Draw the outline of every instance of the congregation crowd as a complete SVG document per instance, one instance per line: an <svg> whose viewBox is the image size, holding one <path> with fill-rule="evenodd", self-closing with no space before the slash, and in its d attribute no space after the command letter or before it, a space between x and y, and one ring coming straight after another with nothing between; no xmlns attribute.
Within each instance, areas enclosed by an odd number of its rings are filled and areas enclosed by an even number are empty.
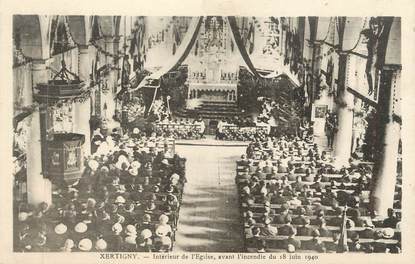
<svg viewBox="0 0 415 264"><path fill-rule="evenodd" d="M218 139L232 141L248 141L252 140L256 138L262 138L266 136L269 132L269 126L242 126L242 127L235 124L224 121L220 121L218 125L216 138Z"/></svg>
<svg viewBox="0 0 415 264"><path fill-rule="evenodd" d="M162 121L155 124L155 133L164 135L167 137L171 137L175 139L200 139L204 137L206 126L204 122L201 118L196 118L193 122L188 119L177 120L173 120L165 119Z"/></svg>
<svg viewBox="0 0 415 264"><path fill-rule="evenodd" d="M183 190L185 182L185 160L174 153L174 146L171 146L171 139L158 136L154 133L147 135L136 130L128 136L115 133L103 137L101 131L95 133L93 142L97 147L93 149L93 154L85 159L85 167L81 178L74 182L55 181L51 205L45 202L37 205L21 202L15 209L15 235L14 242L15 252L44 252L48 251L79 252L123 252L167 252L173 249Z"/></svg>
<svg viewBox="0 0 415 264"><path fill-rule="evenodd" d="M237 141L249 141L258 138L264 138L269 132L270 126L264 124L262 125L257 125L250 117L242 118L238 116L231 118L225 118L221 119L217 122L216 129L215 138L220 140ZM154 130L157 134L176 139L182 139L191 140L204 138L207 132L207 128L206 121L199 117L197 117L192 121L188 119L172 120L168 119L155 123Z"/></svg>
<svg viewBox="0 0 415 264"><path fill-rule="evenodd" d="M379 252L400 253L401 249L400 222L401 177L397 177L394 208L388 209L388 218L382 218L368 211L369 187L372 181L372 165L356 160L350 160L350 166L336 169L331 165L333 161L329 153L323 151L307 137L292 137L282 136L277 138L270 137L253 140L249 145L246 152L237 163L237 171L236 182L238 187L246 250L250 252L343 252L347 251L372 253ZM346 235L347 241L341 244L342 236Z"/></svg>

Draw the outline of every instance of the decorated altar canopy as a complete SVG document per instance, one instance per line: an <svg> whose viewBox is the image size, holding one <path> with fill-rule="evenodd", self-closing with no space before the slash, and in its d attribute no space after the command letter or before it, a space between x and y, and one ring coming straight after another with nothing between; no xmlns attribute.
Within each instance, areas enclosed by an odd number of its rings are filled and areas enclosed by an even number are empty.
<svg viewBox="0 0 415 264"><path fill-rule="evenodd" d="M291 67L294 61L297 69L302 60L302 49L299 36L297 30L297 24L292 24L285 25L286 35L284 40L281 35L284 24L283 19L274 17L258 18L253 17L253 19L230 17L218 17L228 29L230 40L228 44L231 48L232 52L237 50L239 54L225 63L232 64L237 64L237 68L245 65L249 72L258 78L276 78L284 75L289 77L294 84L300 85L300 74L297 70L293 72ZM163 75L176 68L185 61L188 63L195 59L188 55L197 53L199 42L201 26L205 19L209 19L209 17L192 17L184 37L178 42L174 35L166 30L172 22L172 18L166 17L148 17L146 21L146 37L144 41L147 46L146 58L144 68L150 72L149 76L143 79L135 89L139 89L145 87L152 87L157 89L159 86L159 80ZM288 45L283 45L282 41L287 41ZM263 73L268 71L268 75ZM284 47L289 50L283 50Z"/></svg>

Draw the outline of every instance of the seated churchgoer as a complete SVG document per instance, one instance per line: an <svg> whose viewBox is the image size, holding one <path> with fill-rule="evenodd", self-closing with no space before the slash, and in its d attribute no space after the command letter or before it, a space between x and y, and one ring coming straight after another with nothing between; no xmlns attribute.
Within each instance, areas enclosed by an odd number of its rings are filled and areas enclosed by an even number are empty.
<svg viewBox="0 0 415 264"><path fill-rule="evenodd" d="M293 223L295 225L302 225L304 216L305 216L307 212L306 213L306 208L299 206L296 208L296 212L297 216L293 218L292 224Z"/></svg>
<svg viewBox="0 0 415 264"><path fill-rule="evenodd" d="M335 253L337 251L340 238L340 233L338 232L333 232L332 235L332 241L328 241L324 243L326 250L326 252L333 253Z"/></svg>
<svg viewBox="0 0 415 264"><path fill-rule="evenodd" d="M351 237L350 236L351 241L352 242L348 243L348 247L350 252L362 252L364 251L364 247L362 245L359 240L359 234L357 233L353 233Z"/></svg>
<svg viewBox="0 0 415 264"><path fill-rule="evenodd" d="M296 228L292 225L292 217L290 215L286 215L284 219L284 225L279 228L279 234L282 235L289 236L292 231L291 230ZM297 232L298 231L294 232L297 233Z"/></svg>
<svg viewBox="0 0 415 264"><path fill-rule="evenodd" d="M316 229L311 232L312 239L307 241L304 241L302 244L302 248L309 250L311 250L321 253L327 252L325 246L320 237L320 233L318 229Z"/></svg>
<svg viewBox="0 0 415 264"><path fill-rule="evenodd" d="M284 241L285 247L288 250L290 247L290 245L294 247L294 251L297 250L301 249L301 241L296 238L295 239L296 234L296 230L292 225L288 230L288 238Z"/></svg>
<svg viewBox="0 0 415 264"><path fill-rule="evenodd" d="M137 246L137 231L152 230L149 240L155 235L156 220L163 212L173 215L178 208L178 202L176 198L176 208L167 208L164 203L169 201L163 198L171 194L169 189L173 189L174 195L181 196L184 176L180 176L172 187L169 180L175 172L181 174L185 171L183 165L175 162L175 158L168 158L172 168L166 171L162 165L163 159L157 159L157 145L163 144L161 138L152 136L152 141L148 151L142 150L149 146L149 139L135 139L129 142L128 135L112 142L108 137L104 143L107 143L108 152L91 156L86 162L84 177L89 179L87 184L80 183L69 186L57 186L57 193L59 197L53 199L53 204L49 206L41 205L38 211L34 212L27 220L29 233L37 234L41 223L47 221L62 223L54 230L45 229L44 234L26 246L43 251L49 250L54 251L62 250L69 251L119 251L123 250L134 251ZM160 209L148 210L150 214L144 215L147 203L146 198L151 197L150 202L156 203ZM147 155L146 162L139 161L141 150ZM65 234L70 235L70 240L62 238ZM74 231L64 232L62 226ZM152 169L151 176L147 171L151 164ZM155 198L148 193L157 194ZM146 164L150 163L147 167L139 164ZM43 237L47 238L43 244Z"/></svg>
<svg viewBox="0 0 415 264"><path fill-rule="evenodd" d="M264 220L264 227L261 228L261 235L266 236L274 236L278 235L278 228L274 226L271 226L271 224L272 220L268 217L267 216Z"/></svg>
<svg viewBox="0 0 415 264"><path fill-rule="evenodd" d="M302 181L302 177L297 175L296 180L292 185L291 184L293 191L297 192L301 192L303 190L304 184Z"/></svg>
<svg viewBox="0 0 415 264"><path fill-rule="evenodd" d="M297 227L297 235L302 236L310 236L313 230L310 226L310 219L303 216L302 218L301 225L302 226Z"/></svg>
<svg viewBox="0 0 415 264"><path fill-rule="evenodd" d="M271 203L274 204L283 204L287 202L288 200L287 198L283 196L283 190L279 189L274 192L272 197L271 198Z"/></svg>
<svg viewBox="0 0 415 264"><path fill-rule="evenodd" d="M261 240L258 244L257 242L257 252L260 253L264 253L268 250L266 250L267 248L267 244L265 240Z"/></svg>
<svg viewBox="0 0 415 264"><path fill-rule="evenodd" d="M362 184L358 181L362 178L355 175L365 175L364 170L357 163L352 171L349 167L340 171L332 167L329 155L320 151L316 144L312 147L304 147L304 144L292 140L288 137L275 139L271 138L255 139L253 145L256 149L256 153L251 158L265 160L264 166L258 166L264 169L267 164L267 156L269 152L280 166L283 158L288 160L288 170L296 169L287 175L276 174L268 174L265 186L267 192L259 192L261 196L256 196L257 201L264 202L266 197L271 194L271 203L286 204L294 208L302 208L302 211L307 207L307 215L317 215L317 218L312 218L313 224L318 226L315 232L311 227L311 233L315 238L303 243L305 248L320 252L324 252L320 237L328 237L333 235L330 228L339 230L343 222L343 211L339 206L347 206L347 212L346 227L348 232L350 250L358 250L360 242L359 238L374 237L374 228L366 222L370 219L365 204L359 202L367 199L368 180L362 180ZM293 224L300 225L297 229L297 235L310 236L310 231L306 227L310 227L310 223L301 223L304 218L305 212L298 212L299 216L293 217ZM274 222L284 224L289 211L282 206L281 215L275 215ZM384 225L396 225L397 215L390 214L388 218L384 220ZM375 248L375 244L365 242L365 252L372 252L380 250ZM300 192L299 200L302 202L294 205L289 201L295 197L292 192ZM337 250L338 237L337 230L332 248L332 252ZM280 235L287 234L284 229L288 224L278 229ZM361 231L350 230L356 226L366 228ZM296 175L304 169L307 176ZM258 191L265 185L258 183ZM393 251L399 251L398 247L393 247ZM387 250L392 251L392 246L388 246ZM377 221L376 225L382 226L382 223ZM270 216L264 215L262 221ZM382 244L376 248L383 248ZM331 206L334 210L326 208ZM304 207L298 207L301 203ZM377 242L383 242L379 238ZM384 239L391 234L387 234ZM295 179L294 183L290 182Z"/></svg>
<svg viewBox="0 0 415 264"><path fill-rule="evenodd" d="M274 222L277 224L285 224L286 222L286 218L289 217L291 218L289 210L289 205L286 203L284 203L281 207L281 212L280 210L279 214L274 217Z"/></svg>
<svg viewBox="0 0 415 264"><path fill-rule="evenodd" d="M327 222L329 226L333 226L340 227L343 222L343 218L342 215L343 213L341 208L340 207L336 207L334 210L335 212L335 216L328 220L328 222Z"/></svg>
<svg viewBox="0 0 415 264"><path fill-rule="evenodd" d="M167 236L164 236L157 239L154 241L154 251L157 252L168 252L171 248L172 243L171 238Z"/></svg>
<svg viewBox="0 0 415 264"><path fill-rule="evenodd" d="M291 206L296 207L301 206L302 202L302 201L298 199L298 193L294 191L291 194L291 198L288 202Z"/></svg>
<svg viewBox="0 0 415 264"><path fill-rule="evenodd" d="M318 220L317 218L316 225L318 226L318 230L320 234L321 237L330 237L332 236L332 232L326 227L326 222L324 218L319 218Z"/></svg>
<svg viewBox="0 0 415 264"><path fill-rule="evenodd" d="M136 240L137 248L137 252L150 252L153 244L153 242L151 238L153 234L152 233L150 229L143 229L141 232L139 238L138 236Z"/></svg>
<svg viewBox="0 0 415 264"><path fill-rule="evenodd" d="M390 208L387 211L388 216L383 222L383 226L385 227L396 228L396 224L400 221L396 216L394 209Z"/></svg>

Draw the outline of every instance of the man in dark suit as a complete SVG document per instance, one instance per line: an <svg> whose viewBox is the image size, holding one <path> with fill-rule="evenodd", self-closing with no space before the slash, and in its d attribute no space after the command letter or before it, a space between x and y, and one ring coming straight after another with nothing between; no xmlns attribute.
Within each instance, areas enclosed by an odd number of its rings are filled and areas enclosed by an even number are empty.
<svg viewBox="0 0 415 264"><path fill-rule="evenodd" d="M264 227L261 228L261 234L264 236L274 236L278 235L278 231L277 227L273 226L271 226L271 219L268 217L267 216L264 220Z"/></svg>
<svg viewBox="0 0 415 264"><path fill-rule="evenodd" d="M285 248L288 249L289 245L290 245L294 246L295 250L297 250L301 248L301 241L295 238L297 232L296 231L295 227L291 226L291 227L287 229L288 238L285 241Z"/></svg>
<svg viewBox="0 0 415 264"><path fill-rule="evenodd" d="M326 222L324 218L319 218L318 220L317 218L316 224L317 224L320 235L320 237L330 237L332 236L332 232L326 227Z"/></svg>
<svg viewBox="0 0 415 264"><path fill-rule="evenodd" d="M305 241L302 244L302 248L304 249L311 250L321 253L327 252L325 246L321 240L320 237L320 233L318 229L316 229L311 232L312 239Z"/></svg>
<svg viewBox="0 0 415 264"><path fill-rule="evenodd" d="M279 190L275 192L271 199L271 203L276 204L283 204L287 202L288 200L287 198L283 196L283 190Z"/></svg>
<svg viewBox="0 0 415 264"><path fill-rule="evenodd" d="M257 176L259 180L266 180L267 175L263 170L262 168L258 167L256 172L255 174L256 178Z"/></svg>
<svg viewBox="0 0 415 264"><path fill-rule="evenodd" d="M343 222L342 211L343 210L339 207L335 207L337 208L334 208L335 214L335 216L328 221L328 223L331 227L332 226L340 227Z"/></svg>
<svg viewBox="0 0 415 264"><path fill-rule="evenodd" d="M278 224L285 224L286 222L285 218L290 215L289 210L289 205L285 203L281 206L281 210L278 215L274 218L275 223Z"/></svg>
<svg viewBox="0 0 415 264"><path fill-rule="evenodd" d="M297 176L296 178L296 182L292 183L292 189L296 192L301 192L303 190L304 184L302 181L302 177L301 176Z"/></svg>
<svg viewBox="0 0 415 264"><path fill-rule="evenodd" d="M332 235L332 241L328 241L324 243L326 250L326 252L331 253L335 253L337 250L340 238L340 233L338 232L333 232Z"/></svg>
<svg viewBox="0 0 415 264"><path fill-rule="evenodd" d="M284 219L284 225L279 228L279 234L282 235L289 236L291 231L294 227L292 225L292 219L290 215L286 215Z"/></svg>
<svg viewBox="0 0 415 264"><path fill-rule="evenodd" d="M297 228L297 234L300 236L311 236L311 234L313 230L310 226L310 219L305 217L302 217L302 221L301 226Z"/></svg>
<svg viewBox="0 0 415 264"><path fill-rule="evenodd" d="M305 208L300 206L299 208L298 206L296 211L298 215L297 217L293 218L293 224L296 225L302 225L304 216L306 214L306 210Z"/></svg>
<svg viewBox="0 0 415 264"><path fill-rule="evenodd" d="M395 212L393 208L389 208L387 211L388 216L383 222L383 226L385 227L396 228L396 224L400 221L399 220L396 216Z"/></svg>

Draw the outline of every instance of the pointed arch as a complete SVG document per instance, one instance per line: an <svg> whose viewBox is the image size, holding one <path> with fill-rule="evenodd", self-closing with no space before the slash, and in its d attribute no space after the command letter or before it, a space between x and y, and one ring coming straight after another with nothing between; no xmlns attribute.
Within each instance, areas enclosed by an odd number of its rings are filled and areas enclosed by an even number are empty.
<svg viewBox="0 0 415 264"><path fill-rule="evenodd" d="M100 26L101 31L104 37L114 37L115 35L115 24L114 17L112 16L99 16L99 18L98 22Z"/></svg>
<svg viewBox="0 0 415 264"><path fill-rule="evenodd" d="M74 41L77 45L88 45L89 42L91 38L91 33L92 29L91 18L90 16L68 16L66 17L69 28L70 31Z"/></svg>
<svg viewBox="0 0 415 264"><path fill-rule="evenodd" d="M24 55L28 57L33 59L44 60L50 57L49 46L49 31L50 21L49 16L41 15L13 15L13 30L17 48L21 49Z"/></svg>

